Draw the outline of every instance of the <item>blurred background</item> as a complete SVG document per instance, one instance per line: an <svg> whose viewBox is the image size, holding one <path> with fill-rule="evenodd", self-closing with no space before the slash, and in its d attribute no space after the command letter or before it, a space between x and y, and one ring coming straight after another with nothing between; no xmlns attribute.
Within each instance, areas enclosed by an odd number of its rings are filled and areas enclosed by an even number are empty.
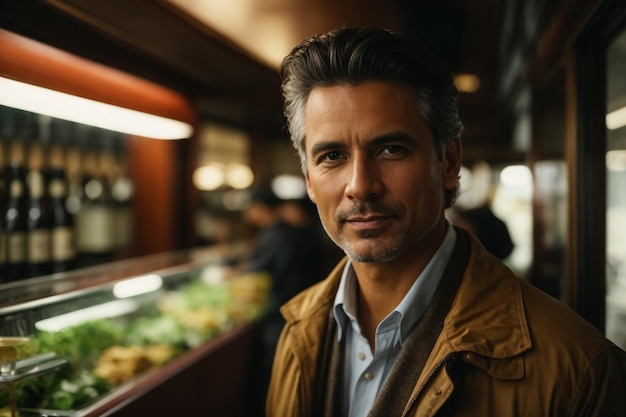
<svg viewBox="0 0 626 417"><path fill-rule="evenodd" d="M243 219L254 187L271 186L278 197L287 200L305 199L302 171L285 127L277 68L282 58L303 38L341 26L381 26L415 35L425 41L453 72L460 95L460 115L465 125L461 194L448 219L471 228L465 215L469 210L500 221L511 239L501 257L518 275L572 307L624 347L626 337L626 3L614 0L448 0L432 1L410 0L89 0L0 0L0 109L2 113L3 215L18 203L8 184L21 175L36 198L38 181L54 182L52 173L37 180L37 172L55 173L67 186L61 194L46 187L50 198L67 201L65 219L52 221L76 234L75 256L58 255L57 271L190 248L245 241L255 233ZM150 128L162 122L175 122L152 131L139 128L143 122L134 120L129 127L60 112L73 107L85 111L87 104L52 104L50 109L26 87L43 88L160 117L144 123ZM16 280L46 274L34 254ZM328 248L328 266L340 255ZM17 226L5 220L5 235ZM104 108L82 112L104 116ZM4 265L13 267L4 248ZM22 167L20 172L8 169L15 162ZM126 115L110 116L119 123Z"/></svg>

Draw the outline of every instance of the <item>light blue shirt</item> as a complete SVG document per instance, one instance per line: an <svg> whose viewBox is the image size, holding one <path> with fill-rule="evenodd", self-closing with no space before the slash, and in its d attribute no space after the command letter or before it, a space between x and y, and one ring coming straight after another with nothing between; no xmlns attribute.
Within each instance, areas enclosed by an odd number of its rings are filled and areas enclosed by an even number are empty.
<svg viewBox="0 0 626 417"><path fill-rule="evenodd" d="M373 354L369 343L362 333L357 319L357 283L350 259L344 269L334 303L333 313L338 327L338 339L345 337L343 395L348 401L344 403L343 415L349 417L365 417L370 411L379 392L390 373L409 334L431 301L455 246L456 234L453 227L448 226L446 234L440 247L411 287L399 305L385 318L377 326L375 337L376 350Z"/></svg>

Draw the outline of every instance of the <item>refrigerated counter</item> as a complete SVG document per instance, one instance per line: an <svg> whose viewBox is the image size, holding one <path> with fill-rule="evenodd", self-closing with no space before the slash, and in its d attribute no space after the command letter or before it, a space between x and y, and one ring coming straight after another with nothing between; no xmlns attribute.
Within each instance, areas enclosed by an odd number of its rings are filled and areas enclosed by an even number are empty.
<svg viewBox="0 0 626 417"><path fill-rule="evenodd" d="M13 337L24 343L14 349L13 369L6 368L0 376L0 415L10 415L10 400L15 397L20 416L85 416L194 415L237 416L242 415L254 345L257 320L262 316L269 287L269 276L246 273L237 265L245 257L247 247L243 244L197 249L181 252L160 254L44 277L33 278L20 283L4 284L0 290L0 326L2 338ZM2 362L10 359L2 346Z"/></svg>

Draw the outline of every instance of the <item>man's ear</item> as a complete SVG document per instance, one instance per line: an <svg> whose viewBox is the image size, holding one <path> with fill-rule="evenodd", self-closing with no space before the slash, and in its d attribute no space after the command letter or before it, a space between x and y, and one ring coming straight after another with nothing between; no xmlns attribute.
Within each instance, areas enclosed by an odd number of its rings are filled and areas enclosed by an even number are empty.
<svg viewBox="0 0 626 417"><path fill-rule="evenodd" d="M445 189L452 189L456 188L459 182L459 176L462 160L462 145L460 137L456 137L452 143L446 146L443 157L443 184Z"/></svg>
<svg viewBox="0 0 626 417"><path fill-rule="evenodd" d="M316 204L315 194L311 186L309 177L308 172L305 175L305 181L306 185L307 193L311 201L315 204Z"/></svg>

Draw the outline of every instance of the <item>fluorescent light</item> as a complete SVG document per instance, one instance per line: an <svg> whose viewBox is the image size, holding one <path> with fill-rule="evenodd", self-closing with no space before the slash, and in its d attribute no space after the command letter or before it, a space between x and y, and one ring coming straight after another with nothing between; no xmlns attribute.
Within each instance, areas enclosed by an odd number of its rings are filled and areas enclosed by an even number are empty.
<svg viewBox="0 0 626 417"><path fill-rule="evenodd" d="M280 175L273 178L271 182L271 188L275 195L283 200L304 198L306 195L306 184L304 178L294 175Z"/></svg>
<svg viewBox="0 0 626 417"><path fill-rule="evenodd" d="M163 282L160 276L156 274L147 275L133 278L116 283L113 288L113 294L118 298L126 298L135 296L155 291L161 288Z"/></svg>
<svg viewBox="0 0 626 417"><path fill-rule="evenodd" d="M254 180L254 176L251 169L247 165L238 163L230 163L227 165L217 162L211 162L195 169L193 175L193 183L197 189L204 191L210 191L215 190L225 185L227 185L235 189L244 189L250 186Z"/></svg>
<svg viewBox="0 0 626 417"><path fill-rule="evenodd" d="M611 112L606 115L606 125L609 130L615 130L622 127L626 125L626 106L625 106Z"/></svg>
<svg viewBox="0 0 626 417"><path fill-rule="evenodd" d="M139 306L137 302L132 300L118 300L79 310L46 319L36 322L35 326L38 330L50 332L55 332L93 320L111 318L121 316L137 310Z"/></svg>
<svg viewBox="0 0 626 417"><path fill-rule="evenodd" d="M193 130L192 126L188 123L88 99L1 77L0 78L0 105L16 108L57 118L133 135L158 139L182 139L191 137Z"/></svg>
<svg viewBox="0 0 626 417"><path fill-rule="evenodd" d="M193 174L193 182L197 189L204 191L211 191L219 188L225 183L225 174L223 164L217 163L212 163L196 168Z"/></svg>
<svg viewBox="0 0 626 417"><path fill-rule="evenodd" d="M500 176L500 180L502 184L511 187L532 187L532 173L529 167L524 165L511 165L506 167L501 171Z"/></svg>
<svg viewBox="0 0 626 417"><path fill-rule="evenodd" d="M254 176L251 168L246 165L237 163L231 163L226 166L226 180L228 184L232 187L236 189L244 189L248 187L252 184L254 180Z"/></svg>

